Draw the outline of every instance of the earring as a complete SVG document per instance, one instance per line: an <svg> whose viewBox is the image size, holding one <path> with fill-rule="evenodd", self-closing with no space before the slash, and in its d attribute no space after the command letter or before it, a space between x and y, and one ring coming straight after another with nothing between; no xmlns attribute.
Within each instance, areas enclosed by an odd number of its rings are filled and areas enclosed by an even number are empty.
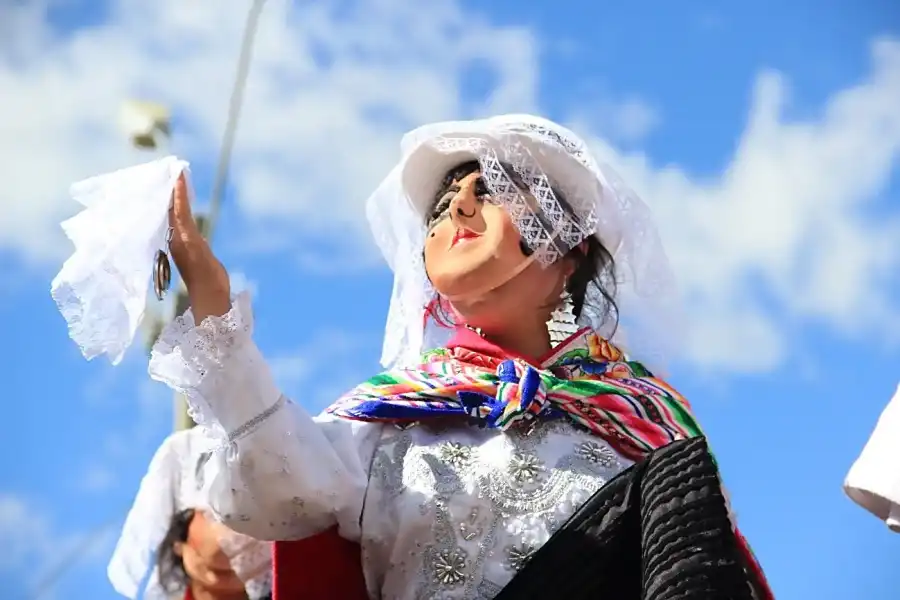
<svg viewBox="0 0 900 600"><path fill-rule="evenodd" d="M560 303L557 307L551 314L551 319L547 322L547 326L550 337L552 347L555 347L578 331L571 294L566 290L564 285L564 290L560 297Z"/></svg>
<svg viewBox="0 0 900 600"><path fill-rule="evenodd" d="M168 256L169 247L174 234L174 230L169 228L166 235L165 248L157 251L154 262L153 279L154 292L158 300L162 301L171 284L171 265Z"/></svg>
<svg viewBox="0 0 900 600"><path fill-rule="evenodd" d="M482 329L479 327L474 327L467 324L463 326L470 331L471 331L480 337L484 338L484 334Z"/></svg>

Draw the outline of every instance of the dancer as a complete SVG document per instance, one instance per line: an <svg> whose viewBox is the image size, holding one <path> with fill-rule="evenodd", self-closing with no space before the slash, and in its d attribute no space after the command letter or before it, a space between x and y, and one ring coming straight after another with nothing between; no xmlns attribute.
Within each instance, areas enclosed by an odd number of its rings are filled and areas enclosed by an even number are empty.
<svg viewBox="0 0 900 600"><path fill-rule="evenodd" d="M672 278L648 208L608 169L599 165L572 131L538 117L511 115L476 121L432 124L408 133L401 142L402 159L368 201L367 214L375 239L395 277L381 361L388 370L352 390L316 418L281 393L252 338L253 319L247 294L231 300L227 274L194 225L183 180L177 185L171 217L173 258L190 293L192 309L163 332L152 353L150 375L187 395L194 418L219 445L206 466L209 508L231 528L256 538L297 542L276 545L276 556L319 558L314 576L321 580L355 582L347 562L331 569L320 566L325 544L346 560L346 546L335 547L329 529L358 547L365 589L354 593L372 598L494 598L522 583L531 563L552 564L555 555L619 568L617 554L598 549L591 557L570 554L579 543L570 519L581 506L601 517L612 499L597 494L614 489L629 520L649 523L661 515L690 516L675 505L698 509L696 522L653 550L667 570L627 578L636 598L664 597L648 590L689 581L688 592L718 598L771 597L759 568L729 521L715 466L707 451L683 444L702 437L685 398L651 372L678 338ZM683 464L705 470L702 491L679 479L677 494L649 513L639 499L665 489L650 460L676 473L675 454L654 454L675 446L692 457ZM607 519L616 528L615 547L628 547L629 566L642 569L641 545L654 543L640 529ZM276 565L276 600L294 600L278 583L303 563ZM695 551L696 578L668 568ZM563 597L589 597L601 575ZM552 583L566 569L547 568L539 580ZM351 597L350 586L329 597ZM328 293L299 286L297 293ZM717 529L700 530L715 520Z"/></svg>
<svg viewBox="0 0 900 600"><path fill-rule="evenodd" d="M229 530L207 515L201 495L202 482L198 477L202 463L207 455L202 451L204 436L200 430L192 429L171 434L162 444L153 458L130 511L108 569L109 578L116 590L127 598L153 600L181 599L188 600L269 600L271 579L270 544L256 541ZM148 573L149 577L143 596L138 593Z"/></svg>

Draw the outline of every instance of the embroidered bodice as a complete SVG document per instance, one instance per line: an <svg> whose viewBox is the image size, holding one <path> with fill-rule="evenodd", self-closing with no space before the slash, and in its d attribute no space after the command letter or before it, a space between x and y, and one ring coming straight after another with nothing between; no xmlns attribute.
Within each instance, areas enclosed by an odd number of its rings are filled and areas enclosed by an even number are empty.
<svg viewBox="0 0 900 600"><path fill-rule="evenodd" d="M436 429L423 425L404 430L387 426L376 448L371 467L368 494L363 508L362 539L364 566L372 596L388 598L492 598L572 513L611 477L628 464L603 441L578 430L564 420L538 424L529 431L516 430L506 433L470 427Z"/></svg>

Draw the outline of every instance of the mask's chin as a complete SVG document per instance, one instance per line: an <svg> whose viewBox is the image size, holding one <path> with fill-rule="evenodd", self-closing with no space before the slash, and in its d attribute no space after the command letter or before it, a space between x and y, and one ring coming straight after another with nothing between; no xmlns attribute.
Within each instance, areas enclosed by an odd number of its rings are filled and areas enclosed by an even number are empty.
<svg viewBox="0 0 900 600"><path fill-rule="evenodd" d="M504 295L508 287L521 287L518 283L527 283L522 280L526 271L535 266L533 257L519 256L512 260L503 260L497 257L485 261L475 268L442 278L440 282L433 280L436 288L443 296L452 302L466 305L479 304L485 302L497 303L498 295Z"/></svg>
<svg viewBox="0 0 900 600"><path fill-rule="evenodd" d="M535 262L533 258L523 258L517 268L507 271L505 278L493 278L493 285L479 290L471 289L469 293L447 298L457 316L457 322L488 331L502 333L521 328L529 329L547 321L558 300L562 288L563 274L557 269L546 269Z"/></svg>
<svg viewBox="0 0 900 600"><path fill-rule="evenodd" d="M522 300L516 292L515 287L506 282L486 290L474 291L467 295L451 299L450 303L457 317L458 323L487 331L502 331L515 327L517 322L529 311L525 310Z"/></svg>
<svg viewBox="0 0 900 600"><path fill-rule="evenodd" d="M428 275L435 289L444 297L451 301L470 302L478 300L494 289L503 278L501 265L490 257L480 256L471 256L467 257L455 257L449 260L434 261L431 265Z"/></svg>

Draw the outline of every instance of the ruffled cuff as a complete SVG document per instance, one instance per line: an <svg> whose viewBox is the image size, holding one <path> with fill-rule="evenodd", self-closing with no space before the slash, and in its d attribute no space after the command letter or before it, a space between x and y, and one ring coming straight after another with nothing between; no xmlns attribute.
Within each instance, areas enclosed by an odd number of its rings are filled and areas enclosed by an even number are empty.
<svg viewBox="0 0 900 600"><path fill-rule="evenodd" d="M236 432L247 433L248 425L270 412L280 403L280 393L262 356L252 339L253 319L249 293L243 292L236 297L229 312L220 317L209 316L196 326L191 309L176 319L162 331L151 352L149 371L151 378L164 383L186 397L190 415L197 424L206 428L220 441L232 441Z"/></svg>

